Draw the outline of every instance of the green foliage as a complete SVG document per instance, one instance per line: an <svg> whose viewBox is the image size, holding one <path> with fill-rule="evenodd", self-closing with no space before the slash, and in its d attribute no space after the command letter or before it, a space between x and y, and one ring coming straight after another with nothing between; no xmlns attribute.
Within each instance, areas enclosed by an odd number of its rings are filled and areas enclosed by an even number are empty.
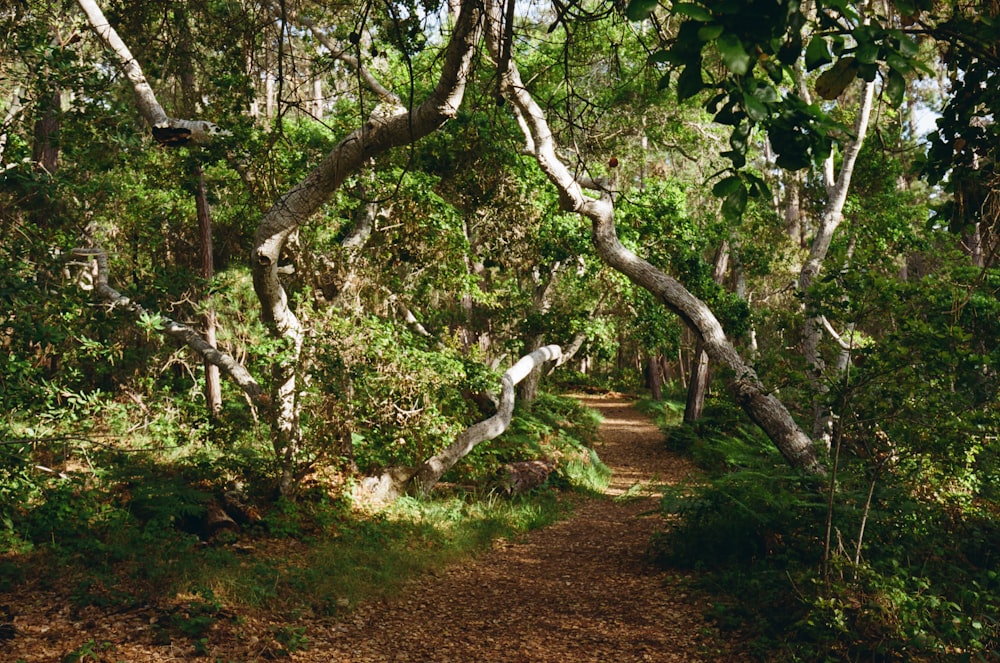
<svg viewBox="0 0 1000 663"><path fill-rule="evenodd" d="M445 480L470 481L477 484L489 484L504 463L544 458L556 461L558 474L563 481L574 487L578 481L600 483L602 474L607 470L601 464L593 462L590 446L596 438L599 420L596 414L572 398L541 392L529 407L516 405L514 417L508 429L496 439L478 446L445 476Z"/></svg>
<svg viewBox="0 0 1000 663"><path fill-rule="evenodd" d="M415 465L449 442L474 415L466 396L481 392L490 386L483 369L451 349L428 348L426 340L388 322L370 317L332 320L324 334L316 339L316 389L309 395L315 404L305 408L308 418L303 421L311 441L311 452L348 460L366 472L393 465Z"/></svg>
<svg viewBox="0 0 1000 663"><path fill-rule="evenodd" d="M744 412L729 400L711 397L705 405L702 419L692 424L678 424L667 428L667 448L689 454L699 466L716 476L723 475L733 470L766 467L782 463L775 447L757 427L749 420Z"/></svg>
<svg viewBox="0 0 1000 663"><path fill-rule="evenodd" d="M667 443L686 451L715 476L708 483L666 495L662 508L680 519L677 525L655 536L650 551L663 564L705 569L704 585L721 596L710 614L722 625L751 633L761 661L787 661L941 659L958 650L968 653L972 660L987 660L1000 642L1000 584L995 570L998 535L995 501L977 496L989 471L975 460L982 451L949 422L940 422L938 430L945 448L921 445L888 447L886 433L864 435L861 423L845 425L839 473L833 485L787 472L783 465L761 451L730 408L709 407L699 425L671 430ZM893 419L883 413L869 418L889 426ZM827 517L832 525L829 547L824 544ZM922 355L912 353L909 360L919 366ZM880 404L894 398L880 390ZM910 422L893 433L915 430ZM830 486L835 486L833 501L828 503Z"/></svg>

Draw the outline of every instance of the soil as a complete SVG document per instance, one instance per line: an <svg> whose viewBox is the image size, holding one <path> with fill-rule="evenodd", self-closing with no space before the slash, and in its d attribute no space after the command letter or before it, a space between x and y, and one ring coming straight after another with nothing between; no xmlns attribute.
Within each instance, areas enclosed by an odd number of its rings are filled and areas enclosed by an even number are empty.
<svg viewBox="0 0 1000 663"><path fill-rule="evenodd" d="M570 518L511 541L498 541L490 551L476 558L414 581L393 600L360 605L340 620L313 618L300 620L309 644L283 660L306 662L519 662L648 661L744 661L739 642L722 636L704 616L710 601L693 587L693 575L652 567L645 554L652 533L669 525L657 510L660 485L690 482L698 474L688 461L665 450L661 432L624 397L585 395L579 399L604 415L597 452L614 473L606 495L579 499ZM190 645L156 645L151 641L149 619L140 608L124 614L74 614L52 602L53 596L33 595L14 608L16 637L0 644L0 661L62 661L65 654L94 639L94 657L73 660L148 662L196 660L248 661L274 658L282 654L268 635L274 627L264 617L239 616L230 643L223 633L213 632L207 658L200 658Z"/></svg>

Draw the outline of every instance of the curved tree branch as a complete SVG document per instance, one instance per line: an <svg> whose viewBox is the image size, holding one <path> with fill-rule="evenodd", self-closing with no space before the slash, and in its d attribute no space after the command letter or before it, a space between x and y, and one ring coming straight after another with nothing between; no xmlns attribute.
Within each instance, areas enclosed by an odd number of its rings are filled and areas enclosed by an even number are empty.
<svg viewBox="0 0 1000 663"><path fill-rule="evenodd" d="M96 262L97 270L95 282L93 288L98 299L110 308L119 308L137 316L156 316L160 322L160 328L163 333L179 341L201 356L204 361L216 366L237 383L255 405L267 408L272 403L261 387L245 367L228 353L219 350L210 344L195 330L188 326L158 314L152 314L141 305L110 286L106 251L99 248L77 248L72 251L75 256L92 259Z"/></svg>
<svg viewBox="0 0 1000 663"><path fill-rule="evenodd" d="M296 376L304 335L300 320L290 305L288 295L280 279L279 257L288 238L325 203L350 175L360 171L369 160L395 147L410 144L433 132L456 114L463 97L478 37L481 14L476 0L464 0L447 47L437 86L423 103L411 111L402 108L390 115L373 112L364 124L340 141L312 172L277 201L265 214L258 225L251 260L254 288L260 302L262 320L287 344L283 359L275 368L276 435L274 441L275 451L282 458L283 474L280 488L284 495L294 490L294 465L300 442L298 394Z"/></svg>
<svg viewBox="0 0 1000 663"><path fill-rule="evenodd" d="M502 384L500 401L496 414L471 426L461 433L451 445L439 453L426 460L416 470L410 481L411 490L421 496L426 496L440 480L441 476L482 442L496 438L508 428L512 419L515 401L515 386L537 368L549 361L559 360L562 351L558 345L547 345L523 357L504 373L501 379Z"/></svg>
<svg viewBox="0 0 1000 663"><path fill-rule="evenodd" d="M163 145L177 146L189 143L204 144L211 143L217 136L228 134L213 123L199 120L188 120L169 117L159 103L153 90L145 77L141 67L127 46L106 18L96 0L77 0L93 30L118 59L126 76L133 88L141 115L151 127L154 139Z"/></svg>
<svg viewBox="0 0 1000 663"><path fill-rule="evenodd" d="M726 336L721 325L707 305L689 292L682 284L623 246L617 236L614 223L614 206L612 194L605 190L597 200L584 195L579 181L557 157L555 141L544 112L523 84L516 63L511 61L502 83L504 91L530 131L536 159L541 169L557 188L561 207L590 219L593 227L593 240L599 256L609 265L652 293L698 335L710 357L731 372L729 388L736 401L757 425L761 427L793 467L816 473L823 472L812 441L801 429L781 402L765 388L753 368L744 362ZM493 4L487 34L488 46L492 57L499 58L500 37L497 5Z"/></svg>

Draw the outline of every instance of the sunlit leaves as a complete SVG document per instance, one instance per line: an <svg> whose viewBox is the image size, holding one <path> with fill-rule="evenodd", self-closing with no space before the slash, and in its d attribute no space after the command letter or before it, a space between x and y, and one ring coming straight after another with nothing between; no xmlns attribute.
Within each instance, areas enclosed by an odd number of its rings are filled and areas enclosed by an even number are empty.
<svg viewBox="0 0 1000 663"><path fill-rule="evenodd" d="M822 73L817 80L815 86L816 92L820 97L830 100L835 99L840 96L850 83L857 77L858 67L856 59L852 57L846 57L837 61L834 66Z"/></svg>

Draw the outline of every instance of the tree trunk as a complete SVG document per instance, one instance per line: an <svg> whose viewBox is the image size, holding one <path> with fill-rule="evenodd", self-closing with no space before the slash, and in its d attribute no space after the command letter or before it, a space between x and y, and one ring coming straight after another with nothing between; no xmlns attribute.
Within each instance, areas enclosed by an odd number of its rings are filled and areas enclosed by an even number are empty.
<svg viewBox="0 0 1000 663"><path fill-rule="evenodd" d="M701 419L703 413L705 400L707 393L709 381L709 356L699 341L696 347L693 362L692 360L688 387L686 404L683 419L684 423L693 423Z"/></svg>
<svg viewBox="0 0 1000 663"><path fill-rule="evenodd" d="M37 168L51 175L57 171L59 159L58 132L59 132L62 97L61 90L54 87L40 106L41 114L35 121L32 151L32 158Z"/></svg>
<svg viewBox="0 0 1000 663"><path fill-rule="evenodd" d="M270 409L271 400L245 367L230 355L211 346L193 329L164 316L148 311L138 303L133 301L110 286L107 262L107 254L103 249L89 248L77 248L72 251L74 256L93 259L95 267L95 273L93 289L98 299L109 307L128 312L138 317L146 317L159 320L159 328L166 335L174 338L187 346L205 360L219 367L239 386L255 405Z"/></svg>
<svg viewBox="0 0 1000 663"><path fill-rule="evenodd" d="M692 423L701 419L710 381L710 365L709 358L700 340L696 344L690 374L685 411L683 419L685 423ZM712 279L718 285L723 282L729 261L729 246L728 241L723 241L716 253L713 263Z"/></svg>
<svg viewBox="0 0 1000 663"><path fill-rule="evenodd" d="M515 399L515 386L529 375L537 371L545 362L559 359L561 351L558 345L549 345L534 351L523 357L502 375L502 385L500 401L497 412L491 417L475 424L461 433L454 443L441 452L426 460L416 471L412 478L412 491L423 496L427 495L440 479L443 474L482 442L493 439L505 431L509 425L513 414Z"/></svg>
<svg viewBox="0 0 1000 663"><path fill-rule="evenodd" d="M587 334L583 332L578 332L574 337L570 344L557 361L548 368L546 375L550 375L559 367L573 359L582 347L587 338ZM586 373L582 368L581 372Z"/></svg>
<svg viewBox="0 0 1000 663"><path fill-rule="evenodd" d="M281 279L279 259L288 238L324 204L349 176L359 171L373 158L395 147L412 143L434 131L455 115L462 100L477 39L477 28L480 16L472 0L466 0L453 30L437 85L427 99L410 113L399 107L394 114L371 116L365 124L344 138L307 177L276 202L261 220L256 234L251 263L254 287L262 307L262 318L276 336L286 341L283 359L274 366L276 432L274 447L282 467L280 485L282 493L289 494L294 490L297 460L301 445L301 430L299 426L299 392L297 378L304 334L300 320L291 307Z"/></svg>
<svg viewBox="0 0 1000 663"><path fill-rule="evenodd" d="M806 244L803 230L800 195L801 180L797 172L788 173L785 181L786 193L784 216L786 231L792 241L800 248L805 248Z"/></svg>
<svg viewBox="0 0 1000 663"><path fill-rule="evenodd" d="M517 386L517 397L525 406L529 407L537 398L539 387L541 381L543 364L538 364ZM527 346L528 354L532 353L542 347L544 336L540 334L535 336Z"/></svg>
<svg viewBox="0 0 1000 663"><path fill-rule="evenodd" d="M189 143L204 144L212 142L216 136L227 134L214 124L206 121L169 118L156 98L155 94L144 75L141 66L106 18L95 0L76 0L86 15L92 29L116 56L135 93L137 105L142 116L151 127L154 139L163 145L174 146L184 145Z"/></svg>
<svg viewBox="0 0 1000 663"><path fill-rule="evenodd" d="M528 127L536 158L541 169L558 190L561 209L575 212L592 220L594 246L602 260L638 285L647 289L677 315L700 338L709 357L730 371L729 390L736 401L757 425L761 427L793 467L816 473L824 473L810 438L801 430L782 403L763 385L753 368L746 364L726 337L719 322L709 308L674 279L633 253L621 244L615 232L613 196L600 181L582 180L588 186L601 192L599 200L584 196L581 183L556 155L554 139L544 113L521 80L517 67L512 60L503 82L503 90L520 116L519 124ZM500 38L495 15L491 17L490 28L487 32L491 54L495 57L499 55Z"/></svg>
<svg viewBox="0 0 1000 663"><path fill-rule="evenodd" d="M824 382L825 361L820 350L823 328L819 319L808 311L810 304L809 290L822 268L836 231L843 218L843 210L850 186L857 157L861 150L868 127L874 96L874 82L865 83L854 126L854 137L845 150L839 174L834 178L833 155L825 163L825 174L828 199L820 219L818 229L811 245L809 254L800 272L798 284L806 311L806 318L802 339L802 350L808 378L814 392L812 434L818 437L827 427L825 423L827 416L823 395L828 391Z"/></svg>
<svg viewBox="0 0 1000 663"><path fill-rule="evenodd" d="M660 355L657 353L651 353L648 358L647 366L648 382L651 394L651 398L655 401L662 401L663 397L662 388L663 380L660 363Z"/></svg>
<svg viewBox="0 0 1000 663"><path fill-rule="evenodd" d="M422 105L408 110L400 106L371 117L359 128L343 139L306 178L280 198L262 218L257 229L251 260L254 288L262 307L261 316L275 337L285 342L281 357L273 366L273 397L264 397L259 386L241 365L217 351L189 328L169 320L164 331L180 338L190 347L224 368L256 401L274 405L269 409L274 425L273 445L280 469L279 487L283 495L291 495L297 482L297 464L301 449L300 408L297 374L305 334L282 283L279 259L288 239L325 203L349 176L361 170L373 158L397 146L410 144L434 131L456 114L464 93L476 47L481 13L475 0L464 0L446 48L437 84ZM212 123L169 118L160 106L137 61L104 16L95 0L77 0L94 30L116 56L134 90L141 116L153 127L154 138L164 144L207 143L222 132ZM98 262L103 261L103 299L128 306L131 311L142 311L140 307L107 286L106 253L99 251ZM86 249L80 254L91 255Z"/></svg>
<svg viewBox="0 0 1000 663"><path fill-rule="evenodd" d="M213 245L211 215L208 203L204 172L200 166L195 166L195 176L197 180L196 204L202 260L201 267L201 276L207 284L214 275ZM212 419L220 414L222 404L220 374L219 367L209 361L205 361L205 394L207 406ZM217 321L214 306L208 305L203 316L204 334L206 342L213 347L217 346L216 333Z"/></svg>

